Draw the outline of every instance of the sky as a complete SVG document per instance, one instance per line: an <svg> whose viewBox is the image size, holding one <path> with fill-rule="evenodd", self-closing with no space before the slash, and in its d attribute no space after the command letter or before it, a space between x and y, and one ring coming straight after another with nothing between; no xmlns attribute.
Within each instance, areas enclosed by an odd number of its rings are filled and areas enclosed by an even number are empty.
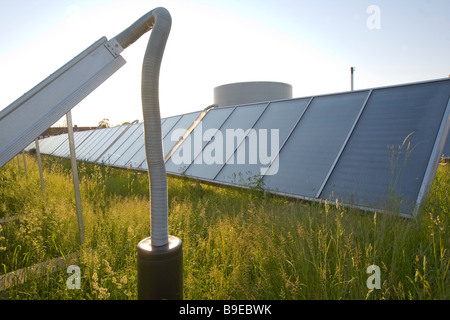
<svg viewBox="0 0 450 320"><path fill-rule="evenodd" d="M0 111L103 36L111 39L153 8L161 6L167 8L172 17L172 26L162 63L160 78L160 108L162 118L202 110L213 102L213 88L228 83L250 81L278 81L292 84L294 98L323 94L350 91L350 67L355 67L354 90L444 78L450 76L450 0L315 0L159 0L0 0ZM113 126L136 120L142 121L141 92L141 67L150 31L120 54L128 62L72 110L73 125L95 126L105 117ZM65 125L64 117L56 125Z"/></svg>

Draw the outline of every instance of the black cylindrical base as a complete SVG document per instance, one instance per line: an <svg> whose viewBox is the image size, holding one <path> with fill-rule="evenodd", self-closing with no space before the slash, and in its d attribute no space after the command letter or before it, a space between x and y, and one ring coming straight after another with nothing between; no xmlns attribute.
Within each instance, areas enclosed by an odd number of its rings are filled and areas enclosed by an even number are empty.
<svg viewBox="0 0 450 320"><path fill-rule="evenodd" d="M138 279L138 300L181 300L183 297L183 269L182 262L183 258L182 249L182 243L180 239L173 236L169 236L169 243L161 247L152 246L150 237L143 240L138 244L137 249Z"/></svg>

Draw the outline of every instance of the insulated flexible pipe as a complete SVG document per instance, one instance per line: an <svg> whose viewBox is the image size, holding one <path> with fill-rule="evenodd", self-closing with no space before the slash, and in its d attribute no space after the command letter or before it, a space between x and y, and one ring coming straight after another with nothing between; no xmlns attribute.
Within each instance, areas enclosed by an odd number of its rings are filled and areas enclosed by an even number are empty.
<svg viewBox="0 0 450 320"><path fill-rule="evenodd" d="M166 43L171 27L171 17L169 12L164 8L159 7L151 11L139 19L133 24L114 38L120 45L124 49L128 47L147 31L152 30L145 54L142 70L142 86L141 90L144 126L144 136L150 184L151 235L151 239L152 246L158 247L167 245L169 242L168 227L168 215L167 182L165 166L164 164L159 101L159 79L160 67Z"/></svg>

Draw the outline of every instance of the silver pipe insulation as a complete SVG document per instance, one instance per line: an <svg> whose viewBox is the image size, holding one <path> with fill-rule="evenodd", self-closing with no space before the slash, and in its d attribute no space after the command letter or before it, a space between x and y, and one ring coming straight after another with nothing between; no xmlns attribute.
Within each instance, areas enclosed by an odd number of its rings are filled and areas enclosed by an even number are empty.
<svg viewBox="0 0 450 320"><path fill-rule="evenodd" d="M150 192L151 235L151 239L152 246L158 247L167 245L169 242L168 227L168 214L167 181L163 155L163 150L161 128L161 122L159 102L159 79L160 67L167 40L171 27L171 17L169 12L164 8L159 7L151 11L139 19L133 24L114 38L124 49L133 43L141 36L152 28L152 32L145 53L142 70L142 83L141 91L144 125L144 131L145 147L149 174Z"/></svg>

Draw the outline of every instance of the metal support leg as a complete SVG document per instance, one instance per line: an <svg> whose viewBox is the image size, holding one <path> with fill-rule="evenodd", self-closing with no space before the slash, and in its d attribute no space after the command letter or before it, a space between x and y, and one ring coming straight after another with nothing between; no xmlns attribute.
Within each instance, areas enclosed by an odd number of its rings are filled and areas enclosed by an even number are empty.
<svg viewBox="0 0 450 320"><path fill-rule="evenodd" d="M78 221L80 242L83 246L85 239L84 226L83 221L81 203L81 199L79 187L79 181L76 160L75 148L72 123L71 110L66 115L68 131L69 143L70 152L71 156L71 165L72 169L75 197Z"/></svg>
<svg viewBox="0 0 450 320"><path fill-rule="evenodd" d="M43 173L42 163L40 153L39 142L37 137L35 140L36 152L38 163L39 171L40 175L41 187L44 198L45 196L45 189Z"/></svg>
<svg viewBox="0 0 450 320"><path fill-rule="evenodd" d="M26 180L28 180L27 170L26 163L25 151L23 149L22 154L24 166L24 168Z"/></svg>

